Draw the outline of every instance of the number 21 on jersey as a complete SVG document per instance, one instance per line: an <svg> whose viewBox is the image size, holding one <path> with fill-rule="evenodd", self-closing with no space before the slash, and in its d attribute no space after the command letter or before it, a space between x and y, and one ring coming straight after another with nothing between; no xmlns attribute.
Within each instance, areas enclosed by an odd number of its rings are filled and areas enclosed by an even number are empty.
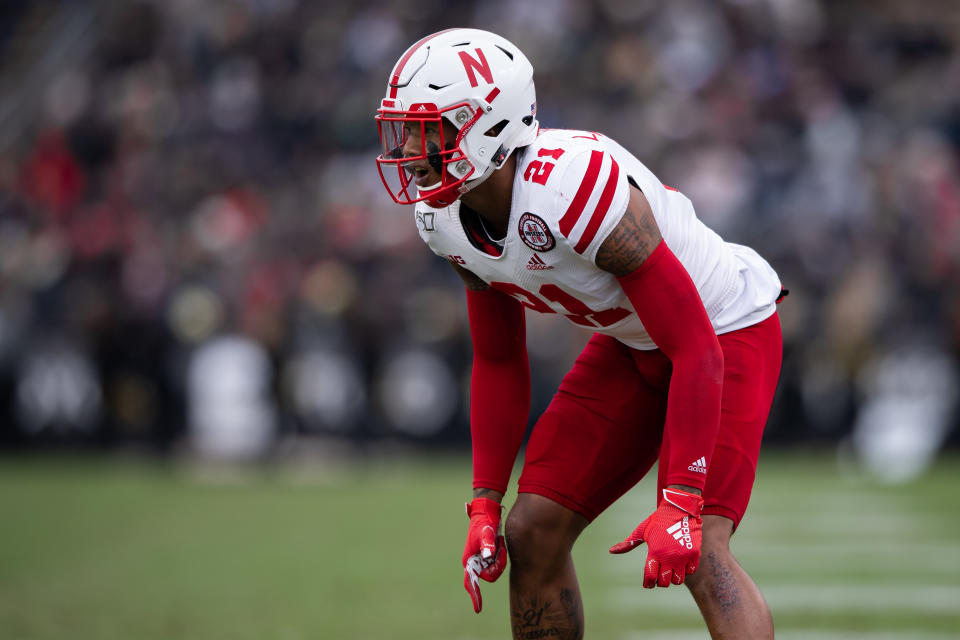
<svg viewBox="0 0 960 640"><path fill-rule="evenodd" d="M528 165L524 173L524 180L533 182L538 184L545 185L555 165L554 163L547 160L532 160ZM538 158L550 157L557 161L564 152L564 149L549 149L541 148L537 154Z"/></svg>
<svg viewBox="0 0 960 640"><path fill-rule="evenodd" d="M492 281L489 285L517 299L525 306L537 312L551 314L561 312L571 321L584 327L607 327L622 320L630 315L631 311L619 307L597 311L590 308L584 303L556 285L549 283L541 285L539 292L539 296L513 283ZM556 309L550 303L554 303L560 309Z"/></svg>

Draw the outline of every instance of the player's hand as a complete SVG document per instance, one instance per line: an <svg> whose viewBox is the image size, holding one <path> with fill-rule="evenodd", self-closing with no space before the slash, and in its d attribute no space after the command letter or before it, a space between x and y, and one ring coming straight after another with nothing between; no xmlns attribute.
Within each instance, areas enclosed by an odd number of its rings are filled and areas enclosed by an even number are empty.
<svg viewBox="0 0 960 640"><path fill-rule="evenodd" d="M686 576L695 572L698 566L702 536L702 520L700 516L704 500L698 495L675 489L664 489L662 501L655 512L645 520L623 541L610 548L610 553L618 554L625 553L646 541L648 548L643 584L644 588L667 587L672 583L678 585L683 583Z"/></svg>
<svg viewBox="0 0 960 640"><path fill-rule="evenodd" d="M476 498L466 506L470 520L466 542L462 558L464 570L464 586L471 598L475 612L479 613L483 605L479 587L479 578L493 583L503 572L507 563L507 555L504 537L499 533L501 521L501 505L495 501L487 498Z"/></svg>

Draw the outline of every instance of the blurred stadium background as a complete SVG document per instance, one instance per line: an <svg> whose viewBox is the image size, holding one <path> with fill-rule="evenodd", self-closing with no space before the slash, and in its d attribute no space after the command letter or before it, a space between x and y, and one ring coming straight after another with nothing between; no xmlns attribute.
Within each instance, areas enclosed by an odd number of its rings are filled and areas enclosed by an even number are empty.
<svg viewBox="0 0 960 640"><path fill-rule="evenodd" d="M702 218L730 241L752 245L771 261L791 293L781 308L785 342L784 371L767 434L755 501L734 543L766 590L786 638L960 638L960 557L958 360L960 351L960 5L949 0L907 3L890 0L547 0L314 2L306 0L8 0L0 5L0 638L192 638L503 637L505 584L486 587L487 613L475 618L458 586L463 523L458 506L469 490L465 391L471 356L459 279L420 243L409 211L390 203L372 162L379 146L373 115L394 60L421 35L454 25L491 29L515 41L534 63L542 125L604 130L693 199ZM685 639L705 636L686 592L643 593L630 566L599 553L653 503L649 488L640 487L588 531L579 554L592 637ZM555 317L530 317L535 412L542 408L587 336Z"/></svg>

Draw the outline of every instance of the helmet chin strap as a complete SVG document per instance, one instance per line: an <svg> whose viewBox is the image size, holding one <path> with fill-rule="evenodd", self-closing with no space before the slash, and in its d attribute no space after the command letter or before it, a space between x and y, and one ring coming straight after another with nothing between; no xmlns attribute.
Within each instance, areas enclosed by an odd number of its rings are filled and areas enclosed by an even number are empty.
<svg viewBox="0 0 960 640"><path fill-rule="evenodd" d="M471 180L462 184L457 187L455 193L450 192L451 200L450 204L482 183L489 177L496 168L490 165L480 177ZM423 196L426 192L428 199L431 197L428 192L433 191L443 191L442 179L441 181L429 186L418 189L419 194ZM431 199L436 199L434 195Z"/></svg>
<svg viewBox="0 0 960 640"><path fill-rule="evenodd" d="M497 167L494 167L491 163L487 168L482 175L477 178L465 182L458 187L459 196L462 196L481 184L490 176Z"/></svg>
<svg viewBox="0 0 960 640"><path fill-rule="evenodd" d="M461 197L484 182L496 170L504 166L504 162L495 166L492 162L479 177L466 181L457 187L455 200ZM441 181L432 185L417 190L422 195L425 191L442 190L442 178Z"/></svg>

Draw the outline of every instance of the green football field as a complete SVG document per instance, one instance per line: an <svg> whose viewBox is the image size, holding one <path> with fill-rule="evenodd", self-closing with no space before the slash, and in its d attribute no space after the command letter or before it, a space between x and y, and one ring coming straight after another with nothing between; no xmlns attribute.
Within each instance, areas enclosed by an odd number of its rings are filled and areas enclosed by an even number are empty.
<svg viewBox="0 0 960 640"><path fill-rule="evenodd" d="M461 553L466 522L462 506L470 484L467 458L415 457L399 461L381 456L352 464L319 462L240 473L211 473L194 468L107 459L0 458L0 638L96 640L209 639L491 639L508 637L506 580L484 586L484 612L475 616L462 586ZM947 456L924 478L905 486L886 486L841 471L830 454L763 456L752 506L734 540L735 552L763 589L773 609L780 639L861 638L871 640L960 638L960 457ZM652 591L640 588L643 552L613 557L605 549L626 535L653 507L652 487L645 481L600 518L584 533L575 552L584 594L588 639L683 640L708 637L684 587Z"/></svg>

